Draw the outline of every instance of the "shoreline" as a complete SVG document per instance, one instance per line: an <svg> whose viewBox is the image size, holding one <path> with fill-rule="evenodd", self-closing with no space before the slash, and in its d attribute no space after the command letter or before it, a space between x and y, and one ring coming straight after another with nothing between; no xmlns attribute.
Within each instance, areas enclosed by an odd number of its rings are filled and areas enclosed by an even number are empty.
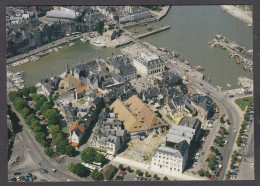
<svg viewBox="0 0 260 186"><path fill-rule="evenodd" d="M248 15L245 11L241 10L238 8L232 5L220 5L221 8L229 14L234 17L250 25L254 24L253 23L253 21L252 16Z"/></svg>

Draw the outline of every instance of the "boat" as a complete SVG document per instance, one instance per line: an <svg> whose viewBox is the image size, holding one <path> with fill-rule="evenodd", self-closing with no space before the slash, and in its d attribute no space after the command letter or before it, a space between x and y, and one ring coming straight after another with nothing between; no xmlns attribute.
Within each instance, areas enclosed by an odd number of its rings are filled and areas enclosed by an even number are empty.
<svg viewBox="0 0 260 186"><path fill-rule="evenodd" d="M23 70L22 72L18 72L13 75L17 76L23 76L24 74Z"/></svg>
<svg viewBox="0 0 260 186"><path fill-rule="evenodd" d="M241 64L240 60L237 60L236 62L237 64Z"/></svg>
<svg viewBox="0 0 260 186"><path fill-rule="evenodd" d="M199 71L203 71L205 69L201 66L195 66L195 69Z"/></svg>
<svg viewBox="0 0 260 186"><path fill-rule="evenodd" d="M72 46L76 43L69 43L69 46Z"/></svg>
<svg viewBox="0 0 260 186"><path fill-rule="evenodd" d="M147 31L152 31L154 29L151 27L147 27Z"/></svg>
<svg viewBox="0 0 260 186"><path fill-rule="evenodd" d="M183 62L187 65L189 65L188 61Z"/></svg>
<svg viewBox="0 0 260 186"><path fill-rule="evenodd" d="M61 49L62 47L63 46L58 46L58 49Z"/></svg>
<svg viewBox="0 0 260 186"><path fill-rule="evenodd" d="M228 83L227 82L227 87L231 87L232 86Z"/></svg>
<svg viewBox="0 0 260 186"><path fill-rule="evenodd" d="M60 50L58 48L54 48L54 51L57 52Z"/></svg>
<svg viewBox="0 0 260 186"><path fill-rule="evenodd" d="M91 42L90 40L90 43L96 46L100 47L104 47L106 46L99 41L92 40Z"/></svg>
<svg viewBox="0 0 260 186"><path fill-rule="evenodd" d="M223 87L217 86L216 86L220 91L222 88Z"/></svg>

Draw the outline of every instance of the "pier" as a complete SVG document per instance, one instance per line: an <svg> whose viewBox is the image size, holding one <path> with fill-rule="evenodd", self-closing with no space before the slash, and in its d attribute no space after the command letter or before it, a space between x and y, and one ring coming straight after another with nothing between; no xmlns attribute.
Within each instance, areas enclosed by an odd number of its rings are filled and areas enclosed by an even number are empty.
<svg viewBox="0 0 260 186"><path fill-rule="evenodd" d="M170 26L165 26L161 27L157 29L150 31L147 32L136 36L133 36L138 39L139 39L152 35L160 32L166 30L170 29Z"/></svg>

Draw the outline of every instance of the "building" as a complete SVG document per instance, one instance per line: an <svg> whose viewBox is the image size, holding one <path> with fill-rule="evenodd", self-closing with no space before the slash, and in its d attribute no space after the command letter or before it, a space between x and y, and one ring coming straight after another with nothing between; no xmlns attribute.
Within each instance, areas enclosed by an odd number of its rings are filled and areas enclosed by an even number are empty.
<svg viewBox="0 0 260 186"><path fill-rule="evenodd" d="M165 68L165 64L163 60L160 59L157 55L150 53L141 53L141 55L134 58L133 60L133 64L134 66L141 75L149 75L161 72L164 72Z"/></svg>
<svg viewBox="0 0 260 186"><path fill-rule="evenodd" d="M79 146L80 143L83 136L85 132L85 128L79 124L75 122L69 127L69 143L73 144L71 145L75 147Z"/></svg>
<svg viewBox="0 0 260 186"><path fill-rule="evenodd" d="M38 91L40 92L47 96L47 98L50 94L51 96L55 90L57 90L60 79L59 77L55 76L56 77L42 79L39 85L40 90Z"/></svg>
<svg viewBox="0 0 260 186"><path fill-rule="evenodd" d="M109 154L114 155L118 154L117 153L127 140L127 131L123 129L123 125L122 122L115 118L115 114L113 113L107 113L103 112L100 115L99 119L95 128L95 133L91 145L97 148L104 150Z"/></svg>
<svg viewBox="0 0 260 186"><path fill-rule="evenodd" d="M162 120L157 117L136 95L133 95L128 99L124 102L118 99L112 104L109 108L113 110L117 117L120 121L123 121L125 129L129 132L138 132L142 131L155 132L162 132L164 129L165 125Z"/></svg>
<svg viewBox="0 0 260 186"><path fill-rule="evenodd" d="M199 117L204 120L206 120L213 116L214 112L214 104L212 99L208 96L200 96L196 95L196 96L191 97L190 103L194 108L197 112Z"/></svg>
<svg viewBox="0 0 260 186"><path fill-rule="evenodd" d="M124 14L119 16L119 21L120 23L131 22L135 22L146 19L151 18L152 16L149 10L150 9L144 8L140 8L142 9L139 9L130 13L131 12L125 12ZM131 11L134 9L130 8L131 9L126 8Z"/></svg>
<svg viewBox="0 0 260 186"><path fill-rule="evenodd" d="M183 112L182 112L185 108L185 97L181 95L176 97L175 97L171 99L168 103L166 107L169 114L175 117L182 116L183 114Z"/></svg>
<svg viewBox="0 0 260 186"><path fill-rule="evenodd" d="M84 85L75 89L75 97L77 100L82 98L86 96L86 93L90 90L89 86Z"/></svg>
<svg viewBox="0 0 260 186"><path fill-rule="evenodd" d="M151 165L151 169L154 170L165 172L170 174L173 173L178 173L180 174L185 170L189 156L189 149L191 145L191 142L195 136L196 130L192 128L186 126L172 125L172 128L170 129L168 134L167 134L165 142L158 147L154 154L152 158Z"/></svg>
<svg viewBox="0 0 260 186"><path fill-rule="evenodd" d="M129 13L132 13L137 11L140 7L138 6L125 6L125 11Z"/></svg>
<svg viewBox="0 0 260 186"><path fill-rule="evenodd" d="M75 21L80 17L80 13L72 10L67 10L61 9L63 10L51 10L46 13L46 21L53 22L59 21L66 22Z"/></svg>
<svg viewBox="0 0 260 186"><path fill-rule="evenodd" d="M58 86L59 88L67 91L68 90L74 89L80 87L84 86L83 85L83 83L81 82L82 81L76 78L72 75L71 74L67 74L63 79L61 79Z"/></svg>

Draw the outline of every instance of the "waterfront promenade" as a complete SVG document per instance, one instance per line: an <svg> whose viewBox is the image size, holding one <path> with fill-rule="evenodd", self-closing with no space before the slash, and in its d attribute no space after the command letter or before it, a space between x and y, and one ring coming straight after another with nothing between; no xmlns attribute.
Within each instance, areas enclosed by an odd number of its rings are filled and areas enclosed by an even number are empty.
<svg viewBox="0 0 260 186"><path fill-rule="evenodd" d="M6 63L9 64L10 64L17 61L33 55L35 55L40 52L47 50L51 48L56 47L65 43L70 40L72 41L78 39L82 36L82 34L78 34L76 35L71 36L67 37L64 37L61 39L55 41L51 43L45 45L36 49L30 51L26 53L15 56L7 59Z"/></svg>

